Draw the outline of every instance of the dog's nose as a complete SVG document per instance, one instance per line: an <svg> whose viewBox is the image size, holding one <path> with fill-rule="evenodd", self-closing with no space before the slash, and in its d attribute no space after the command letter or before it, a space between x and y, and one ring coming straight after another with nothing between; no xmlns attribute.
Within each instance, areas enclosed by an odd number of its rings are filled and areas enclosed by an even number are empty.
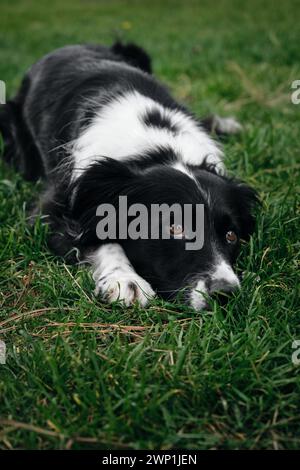
<svg viewBox="0 0 300 470"><path fill-rule="evenodd" d="M228 280L224 279L220 278L222 279L215 280L211 282L210 287L210 295L212 299L216 300L219 304L224 306L226 305L228 301L230 296L228 294L232 293L235 290L239 287L239 283L234 281L235 280Z"/></svg>
<svg viewBox="0 0 300 470"><path fill-rule="evenodd" d="M222 260L216 267L210 279L209 288L210 293L217 292L231 292L236 289L240 287L240 283L238 278L229 264Z"/></svg>

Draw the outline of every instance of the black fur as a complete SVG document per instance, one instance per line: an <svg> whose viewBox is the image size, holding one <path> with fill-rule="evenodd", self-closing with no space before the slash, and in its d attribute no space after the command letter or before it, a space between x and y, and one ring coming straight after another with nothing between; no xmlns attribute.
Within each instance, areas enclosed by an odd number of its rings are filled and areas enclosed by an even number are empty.
<svg viewBox="0 0 300 470"><path fill-rule="evenodd" d="M166 129L172 132L172 133L176 134L177 130L177 126L173 124L172 124L171 120L167 117L162 115L162 113L157 109L151 109L153 110L147 112L143 117L143 120L146 125L152 127L156 127L162 129Z"/></svg>
<svg viewBox="0 0 300 470"><path fill-rule="evenodd" d="M44 57L29 70L16 97L0 108L0 128L5 144L4 160L15 165L27 180L45 179L45 191L31 216L41 213L50 227L49 244L54 253L65 257L73 263L79 260L101 243L96 236L96 209L99 204L108 202L116 205L119 195L127 195L129 203L142 202L148 207L154 203L203 203L207 209L205 213L205 245L200 252L186 251L181 240L118 240L137 272L165 297L172 296L179 288L184 287L197 274L202 278L208 275L217 249L231 266L237 257L239 244L232 246L225 242L224 234L229 230L234 230L240 239L248 239L254 229L253 209L257 201L257 196L254 190L237 181L218 174L213 167L206 163L190 168L195 177L195 181L171 166L181 159L178 154L166 146L157 146L137 155L130 155L121 161L103 157L91 165L75 182L72 178L73 162L68 144L76 139L108 102L133 90L151 99L169 110L179 111L188 116L192 115L173 99L168 90L151 76L151 59L139 46L116 43L112 48L90 45L65 47ZM146 126L166 130L175 135L179 128L157 109L153 108L140 116Z"/></svg>
<svg viewBox="0 0 300 470"><path fill-rule="evenodd" d="M143 71L152 74L152 69L151 60L149 56L143 49L136 45L131 43L125 45L118 41L113 45L112 50L114 53L125 59L125 61L134 66L141 69Z"/></svg>
<svg viewBox="0 0 300 470"><path fill-rule="evenodd" d="M235 262L239 249L239 243L233 246L226 243L224 233L233 229L241 239L248 239L254 228L253 210L257 201L256 192L239 181L220 176L204 163L195 173L197 180L210 194L209 210L205 211L205 246L196 254L192 251L187 252L182 240L118 240L125 250L128 257L138 273L150 283L163 297L170 298L174 292L183 287L183 279L192 280L192 273L209 272L216 247L231 266ZM82 229L80 244L82 248L97 245L96 226L99 219L95 214L99 203L111 203L118 208L118 195L127 195L129 205L135 203L142 203L150 209L151 205L164 202L170 205L179 201L181 205L202 203L207 206L208 202L195 183L191 182L190 178L163 164L156 164L156 155L154 155L153 165L142 169L128 161L120 162L110 159L95 163L76 181L77 195L73 207L72 218L76 220Z"/></svg>

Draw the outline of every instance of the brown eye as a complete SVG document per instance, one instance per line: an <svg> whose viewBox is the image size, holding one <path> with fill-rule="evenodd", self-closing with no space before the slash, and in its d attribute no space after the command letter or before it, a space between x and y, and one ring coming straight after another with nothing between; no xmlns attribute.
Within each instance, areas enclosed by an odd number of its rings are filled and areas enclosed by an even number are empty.
<svg viewBox="0 0 300 470"><path fill-rule="evenodd" d="M235 244L237 242L238 238L235 232L231 231L228 231L226 234L226 238L227 242L231 244Z"/></svg>
<svg viewBox="0 0 300 470"><path fill-rule="evenodd" d="M180 225L176 225L172 224L170 228L170 233L173 238L184 238L184 230L182 226Z"/></svg>

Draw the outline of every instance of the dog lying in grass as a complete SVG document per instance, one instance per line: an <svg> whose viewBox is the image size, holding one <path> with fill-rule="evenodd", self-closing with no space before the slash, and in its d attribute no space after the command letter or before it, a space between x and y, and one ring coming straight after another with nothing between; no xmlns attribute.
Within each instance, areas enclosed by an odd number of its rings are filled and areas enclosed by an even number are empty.
<svg viewBox="0 0 300 470"><path fill-rule="evenodd" d="M217 291L231 291L241 285L233 267L238 254L241 239L247 240L254 230L253 210L257 200L256 192L242 182L226 176L222 150L209 133L232 134L240 131L240 125L233 119L216 117L200 120L173 98L167 89L152 76L150 57L140 48L132 44L126 45L117 43L110 48L93 45L68 46L48 54L29 69L16 96L0 109L0 127L4 140L4 159L17 167L28 180L44 179L45 190L32 213L32 218L42 214L42 220L49 225L49 245L53 252L73 262L85 261L91 265L97 293L109 302L119 300L128 306L137 301L143 306L156 294L168 299L174 298L178 291L183 291L186 300L196 311L207 307L207 298ZM187 227L170 218L165 225L164 218L159 219L160 233L168 233L168 238L132 238L116 234L99 239L97 231L99 205L108 204L118 206L120 196L126 197L129 205L140 204L149 209L154 205L188 205L193 208L200 204L204 209L202 225L203 245L197 250L186 250ZM123 216L118 213L118 224Z"/></svg>

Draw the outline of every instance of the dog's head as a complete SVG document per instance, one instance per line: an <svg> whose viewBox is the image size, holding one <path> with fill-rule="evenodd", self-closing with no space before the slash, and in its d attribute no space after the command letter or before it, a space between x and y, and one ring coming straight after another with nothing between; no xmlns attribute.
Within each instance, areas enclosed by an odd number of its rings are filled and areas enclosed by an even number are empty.
<svg viewBox="0 0 300 470"><path fill-rule="evenodd" d="M147 280L151 285L163 298L172 299L181 290L190 304L197 310L206 306L206 297L217 291L231 291L239 286L239 280L233 268L239 252L241 240L248 240L254 229L253 209L257 201L256 192L245 184L217 173L214 168L206 165L186 168L182 171L176 166L155 165L144 169L110 159L105 159L92 165L78 180L73 210L74 214L84 228L80 242L85 246L95 246L102 243L97 237L96 228L99 222L99 205L110 204L116 208L117 226L124 220L124 208L119 212L120 196L126 196L127 209L134 207L125 217L128 228L132 222L137 232L141 234L141 238L129 236L120 238L118 230L112 234L113 238L107 238L107 242L116 241L122 245L130 261L140 276ZM157 221L153 220L152 208L163 204L171 209L175 204L182 209L182 223L178 224L171 210L166 218L161 212ZM147 208L146 216L141 217L136 204L142 205ZM199 234L199 219L201 226L202 242L200 247L196 239ZM154 223L158 224L159 236L152 237ZM189 216L185 218L186 206L190 207ZM196 208L203 207L202 218Z"/></svg>

